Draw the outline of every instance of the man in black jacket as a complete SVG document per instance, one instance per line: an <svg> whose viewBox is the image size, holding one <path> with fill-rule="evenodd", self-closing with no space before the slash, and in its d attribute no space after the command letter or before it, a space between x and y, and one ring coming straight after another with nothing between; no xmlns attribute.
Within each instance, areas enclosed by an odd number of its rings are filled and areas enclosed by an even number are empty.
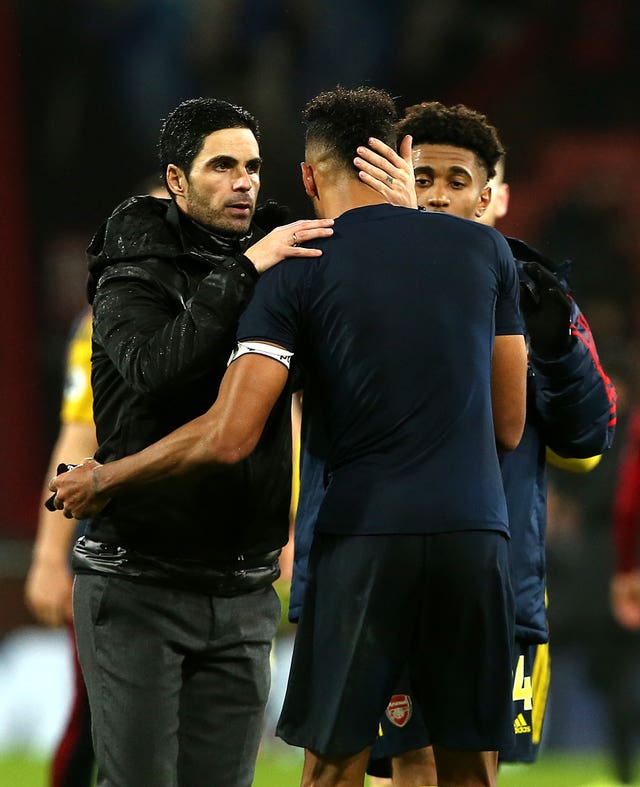
<svg viewBox="0 0 640 787"><path fill-rule="evenodd" d="M281 611L271 582L279 575L278 554L287 540L290 485L290 449L289 400L283 395L254 454L239 465L168 483L151 484L136 493L120 497L94 518L74 549L75 587L74 610L79 654L89 694L100 785L111 787L203 787L248 787L252 781L269 687L269 651ZM160 162L171 200L135 196L119 206L101 227L89 247L89 296L94 309L92 378L99 461L108 462L140 450L208 409L215 399L234 341L238 317L250 298L257 275L286 257L315 257L322 253L296 244L331 235L331 221L299 221L264 234L252 221L261 180L257 121L243 109L216 99L195 99L181 103L166 119L160 135Z"/></svg>

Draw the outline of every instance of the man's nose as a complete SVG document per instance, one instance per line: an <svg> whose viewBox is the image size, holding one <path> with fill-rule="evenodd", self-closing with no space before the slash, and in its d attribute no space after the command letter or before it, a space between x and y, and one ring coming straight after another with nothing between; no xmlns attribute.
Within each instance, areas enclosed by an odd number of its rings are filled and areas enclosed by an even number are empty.
<svg viewBox="0 0 640 787"><path fill-rule="evenodd" d="M437 192L431 195L430 194L428 201L430 206L436 208L441 208L448 207L449 203L449 198L445 194Z"/></svg>
<svg viewBox="0 0 640 787"><path fill-rule="evenodd" d="M252 181L247 170L242 170L244 171L240 172L234 181L233 186L234 190L245 191L249 191L252 186Z"/></svg>

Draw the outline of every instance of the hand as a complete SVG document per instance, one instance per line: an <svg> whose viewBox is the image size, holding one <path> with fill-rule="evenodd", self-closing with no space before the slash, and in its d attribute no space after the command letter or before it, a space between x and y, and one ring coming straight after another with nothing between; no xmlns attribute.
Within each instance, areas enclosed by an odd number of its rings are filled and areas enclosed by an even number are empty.
<svg viewBox="0 0 640 787"><path fill-rule="evenodd" d="M520 305L533 351L543 358L560 357L569 351L572 339L570 329L572 302L559 281L551 272L538 262L524 262L522 266L523 272L520 283Z"/></svg>
<svg viewBox="0 0 640 787"><path fill-rule="evenodd" d="M303 247L299 245L316 239L330 237L333 233L333 219L315 219L313 220L301 220L276 228L263 238L245 251L245 256L249 258L258 272L262 273L285 258L300 257L318 257L323 253L318 249Z"/></svg>
<svg viewBox="0 0 640 787"><path fill-rule="evenodd" d="M388 202L393 205L413 208L417 208L417 199L415 187L415 179L412 160L412 137L408 135L402 139L398 154L390 147L380 140L372 137L369 141L370 147L357 147L358 156L354 160L354 164L359 170L359 176L362 181L380 194Z"/></svg>
<svg viewBox="0 0 640 787"><path fill-rule="evenodd" d="M611 584L611 599L613 615L619 624L626 628L633 630L640 630L640 569L629 572L616 574L613 578Z"/></svg>
<svg viewBox="0 0 640 787"><path fill-rule="evenodd" d="M49 491L55 492L53 503L57 510L62 510L66 518L81 519L90 517L100 512L109 501L109 497L100 492L98 470L103 466L92 458L87 458L79 465L68 471L53 477L48 484Z"/></svg>
<svg viewBox="0 0 640 787"><path fill-rule="evenodd" d="M73 577L68 562L68 556L66 552L57 559L50 556L34 557L26 579L25 590L25 602L38 621L48 626L55 627L60 626L72 620L72 593Z"/></svg>

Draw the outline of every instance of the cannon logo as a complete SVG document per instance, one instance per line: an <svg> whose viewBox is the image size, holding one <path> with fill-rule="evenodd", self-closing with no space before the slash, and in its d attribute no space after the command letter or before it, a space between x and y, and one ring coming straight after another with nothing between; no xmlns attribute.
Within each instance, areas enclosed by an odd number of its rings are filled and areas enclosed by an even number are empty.
<svg viewBox="0 0 640 787"><path fill-rule="evenodd" d="M401 728L407 724L412 715L412 701L409 695L400 694L398 695L393 695L388 705L385 713L390 722L395 726Z"/></svg>

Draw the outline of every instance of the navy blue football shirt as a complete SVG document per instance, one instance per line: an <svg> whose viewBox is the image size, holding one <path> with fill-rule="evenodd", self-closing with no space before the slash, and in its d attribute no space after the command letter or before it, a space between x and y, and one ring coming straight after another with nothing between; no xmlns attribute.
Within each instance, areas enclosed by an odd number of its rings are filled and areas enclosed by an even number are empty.
<svg viewBox="0 0 640 787"><path fill-rule="evenodd" d="M491 406L491 359L494 334L523 334L518 308L518 278L512 255L502 236L491 228L451 216L383 205L352 209L336 220L332 238L313 243L324 250L321 258L283 261L263 275L239 324L238 340L263 340L293 351L305 367L305 418L321 419L327 487L315 525L319 531L344 534L427 533L474 529L508 530L506 508L496 449Z"/></svg>

